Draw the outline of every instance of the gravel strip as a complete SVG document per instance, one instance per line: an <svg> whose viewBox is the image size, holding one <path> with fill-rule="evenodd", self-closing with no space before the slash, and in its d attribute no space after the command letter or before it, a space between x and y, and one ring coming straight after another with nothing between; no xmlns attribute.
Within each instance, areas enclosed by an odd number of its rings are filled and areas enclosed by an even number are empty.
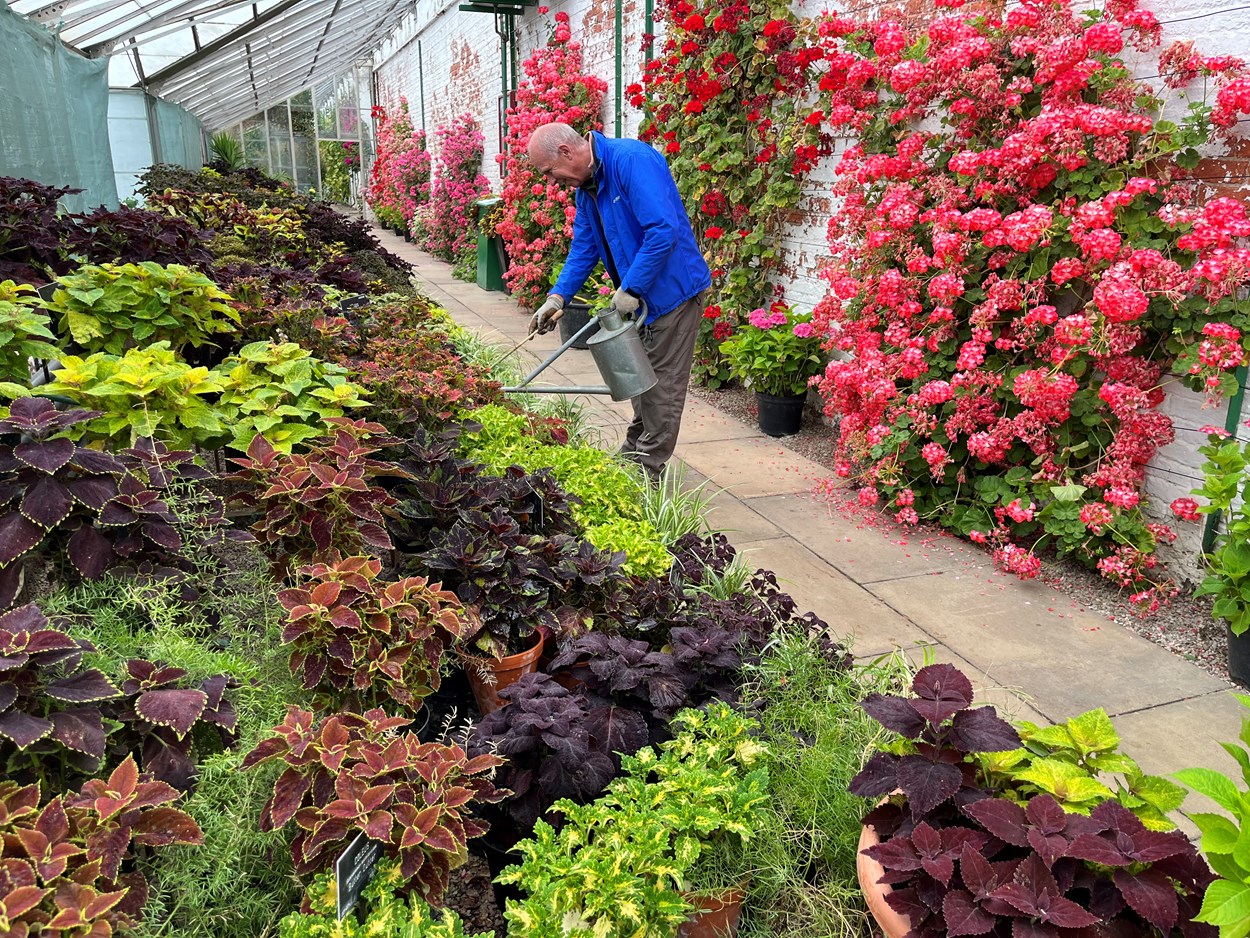
<svg viewBox="0 0 1250 938"><path fill-rule="evenodd" d="M1043 558L1042 580L1064 597L1074 610L1095 612L1163 647L1225 681L1229 680L1226 659L1226 627L1212 619L1210 599L1183 592L1154 614L1142 617L1127 601L1127 596L1093 571L1072 563ZM809 405L804 417L802 433L775 441L796 453L827 468L832 479L836 431L823 423L819 412ZM691 384L691 394L750 426L756 426L757 410L752 392L741 387L714 391ZM862 508L851 499L833 499L841 509L878 527L923 542L952 538L951 534L931 526L922 525L905 530L881 511Z"/></svg>

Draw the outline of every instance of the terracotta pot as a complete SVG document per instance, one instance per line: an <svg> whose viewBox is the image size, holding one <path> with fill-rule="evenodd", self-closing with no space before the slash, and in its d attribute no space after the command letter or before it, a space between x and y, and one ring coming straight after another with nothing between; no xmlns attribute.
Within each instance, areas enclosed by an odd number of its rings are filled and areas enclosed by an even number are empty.
<svg viewBox="0 0 1250 938"><path fill-rule="evenodd" d="M742 903L746 895L741 888L732 888L715 895L686 894L685 898L696 906L696 911L678 928L678 938L733 938L737 933Z"/></svg>
<svg viewBox="0 0 1250 938"><path fill-rule="evenodd" d="M468 658L465 663L465 670L479 711L484 715L502 708L507 702L498 696L498 692L514 683L526 673L535 673L544 642L542 633L535 633L536 643L528 650L498 659L488 659ZM492 681L483 680L482 669L494 676Z"/></svg>
<svg viewBox="0 0 1250 938"><path fill-rule="evenodd" d="M859 884L870 912L886 938L901 938L911 930L910 920L897 912L887 903L886 896L893 890L890 885L877 882L886 874L881 864L867 855L864 850L881 842L874 826L864 825L859 839L856 865Z"/></svg>

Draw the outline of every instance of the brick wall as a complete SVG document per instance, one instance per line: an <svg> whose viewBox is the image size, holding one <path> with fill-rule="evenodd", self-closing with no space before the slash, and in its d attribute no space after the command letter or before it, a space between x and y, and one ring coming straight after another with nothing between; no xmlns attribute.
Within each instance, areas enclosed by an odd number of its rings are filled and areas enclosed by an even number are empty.
<svg viewBox="0 0 1250 938"><path fill-rule="evenodd" d="M500 96L500 50L491 15L457 11L457 0L420 0L374 59L380 100L393 103L401 94L408 98L415 123L420 126L419 76L424 75L426 125L429 129L465 110L480 115L486 140L484 173L497 185L498 119ZM789 300L801 307L812 307L825 292L818 272L829 257L824 228L833 206L829 191L836 154L813 173L782 237L782 282ZM1225 423L1225 410L1204 409L1202 397L1172 386L1165 408L1176 422L1176 442L1160 452L1147 473L1147 490L1157 515L1165 521L1170 500L1188 493L1200 479L1199 426ZM1205 54L1245 55L1250 46L1250 13L1236 0L1144 0L1164 25L1164 45L1176 39L1194 40ZM550 10L568 12L574 38L582 43L585 69L609 83L602 118L609 136L614 133L616 116L615 0L552 0ZM1211 183L1207 193L1245 198L1250 180L1250 125L1243 124L1232 146L1209 148L1198 174ZM623 31L621 89L640 80L644 60L640 48L644 25L644 0L622 0ZM1196 576L1201 531L1198 525L1179 525L1179 542L1167 556L1182 575ZM517 64L546 39L549 19L531 9L518 20ZM621 123L624 136L635 135L641 115L624 101ZM797 0L793 7L802 15L815 15L830 5L819 0ZM922 16L926 0L912 0L903 6L915 16ZM1153 75L1142 66L1137 73L1145 79Z"/></svg>

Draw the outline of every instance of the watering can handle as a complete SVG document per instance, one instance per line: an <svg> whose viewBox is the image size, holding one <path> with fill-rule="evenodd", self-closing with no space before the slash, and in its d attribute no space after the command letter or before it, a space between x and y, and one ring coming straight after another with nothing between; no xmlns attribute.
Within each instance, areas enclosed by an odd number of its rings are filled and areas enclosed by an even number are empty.
<svg viewBox="0 0 1250 938"><path fill-rule="evenodd" d="M640 307L632 314L633 318L632 323L636 330L641 331L646 321L648 313L648 307L645 300L640 298ZM619 313L624 319L624 314Z"/></svg>

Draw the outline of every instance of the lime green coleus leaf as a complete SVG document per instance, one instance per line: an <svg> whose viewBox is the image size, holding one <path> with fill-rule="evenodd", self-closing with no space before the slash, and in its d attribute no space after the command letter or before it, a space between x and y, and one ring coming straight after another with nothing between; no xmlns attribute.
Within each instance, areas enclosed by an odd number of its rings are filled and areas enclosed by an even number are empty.
<svg viewBox="0 0 1250 938"><path fill-rule="evenodd" d="M1028 768L1016 774L1016 779L1033 784L1041 791L1052 795L1067 810L1086 814L1092 806L1113 796L1111 789L1090 776L1080 768L1070 763L1054 759L1045 758L1035 760Z"/></svg>

